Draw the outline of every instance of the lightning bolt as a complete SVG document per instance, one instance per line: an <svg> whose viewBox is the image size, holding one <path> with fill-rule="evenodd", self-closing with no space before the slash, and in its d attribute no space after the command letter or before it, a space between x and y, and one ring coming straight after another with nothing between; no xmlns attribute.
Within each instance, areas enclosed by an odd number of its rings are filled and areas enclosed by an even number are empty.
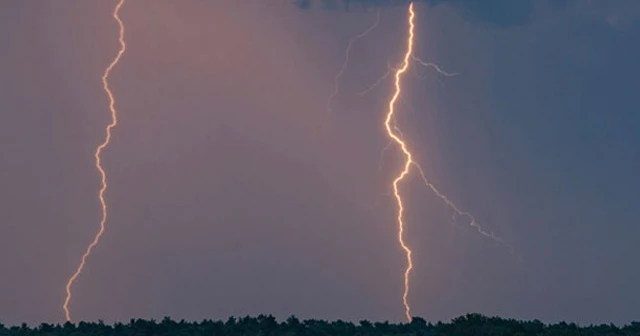
<svg viewBox="0 0 640 336"><path fill-rule="evenodd" d="M125 51L126 47L124 39L124 25L118 14L125 0L119 0L112 14L119 26L119 38L120 48L116 56L106 69L102 77L103 88L109 99L109 108L112 118L111 122L106 128L106 136L103 142L97 148L94 155L97 169L101 177L101 188L98 194L102 209L102 217L99 230L91 242L82 256L81 261L75 272L68 280L66 286L66 297L63 306L67 322L71 320L71 315L69 309L69 305L72 296L71 287L81 273L92 250L98 243L105 230L105 225L107 218L107 207L104 196L107 186L106 173L102 165L101 159L101 155L103 151L108 145L111 139L111 134L112 130L117 124L117 114L115 108L115 100L107 81L109 74L119 61Z"/></svg>
<svg viewBox="0 0 640 336"><path fill-rule="evenodd" d="M404 284L403 301L406 318L411 322L411 309L407 299L409 291L409 276L413 267L412 255L412 251L405 243L403 234L404 230L403 214L404 208L403 202L399 190L399 183L409 174L413 161L412 154L403 140L395 132L391 125L395 112L395 105L401 93L401 87L400 83L401 77L408 69L413 51L414 31L414 20L415 14L413 8L414 4L412 1L409 6L409 35L407 41L407 48L402 65L395 73L395 91L391 99L389 100L388 109L384 125L389 136L400 148L406 157L404 168L393 181L393 190L398 206L398 214L397 218L398 224L398 239L400 244L406 255L407 262L407 266L404 273Z"/></svg>
<svg viewBox="0 0 640 336"><path fill-rule="evenodd" d="M478 233L510 248L513 253L513 247L492 233L483 229L470 212L463 211L445 195L438 190L427 178L421 166L413 160L413 156L407 145L403 140L404 136L395 121L396 104L401 94L401 77L407 72L412 61L422 66L434 68L438 73L449 77L458 75L455 73L447 73L434 63L428 63L413 55L415 19L414 2L411 2L408 9L408 28L407 47L401 67L396 69L391 68L372 85L359 94L363 96L379 84L395 70L394 74L395 80L395 91L388 104L388 110L384 124L385 128L390 139L390 143L383 149L382 154L387 150L392 143L398 145L405 157L403 170L393 179L393 194L397 202L398 210L397 217L399 242L406 255L407 264L404 274L404 290L402 298L405 310L405 315L408 321L412 321L411 308L408 302L408 296L410 288L409 278L413 268L412 251L404 240L405 223L403 219L404 207L403 200L398 186L410 172L413 165L418 169L424 185L428 188L449 207L454 211L453 218L457 215L466 217L470 219L470 226L476 229Z"/></svg>
<svg viewBox="0 0 640 336"><path fill-rule="evenodd" d="M340 69L334 77L334 90L330 95L327 100L327 113L324 121L323 126L324 127L333 114L332 103L333 105L333 99L338 95L339 89L340 80L346 70L349 61L351 50L355 42L371 33L380 23L380 10L377 10L376 21L364 31L350 39L345 52L345 57L342 65Z"/></svg>

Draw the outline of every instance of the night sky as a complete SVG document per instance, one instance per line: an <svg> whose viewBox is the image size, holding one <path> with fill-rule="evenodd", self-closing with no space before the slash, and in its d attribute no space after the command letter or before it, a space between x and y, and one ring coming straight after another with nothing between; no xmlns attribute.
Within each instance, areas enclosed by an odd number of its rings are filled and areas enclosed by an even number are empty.
<svg viewBox="0 0 640 336"><path fill-rule="evenodd" d="M224 319L231 315L268 314L306 318L403 321L401 294L405 257L397 242L396 203L390 195L392 178L401 170L402 156L394 145L380 155L389 141L382 125L393 84L390 77L362 98L357 94L401 60L405 46L407 2L351 1L351 6L294 3L289 0L188 0L128 0L122 8L127 51L109 78L120 120L103 158L109 181L107 230L75 286L71 308L75 320L127 321L131 318ZM633 0L502 1L474 2L455 0L417 2L415 55L459 76L447 77L413 63L404 81L397 121L410 148L432 182L487 229L511 244L519 255L476 232L464 217L452 222L452 212L413 174L401 185L406 199L406 240L415 253L409 300L414 314L436 322L470 312L549 322L564 320L582 323L627 323L639 317L640 196L640 116L637 103L640 72L640 2ZM118 26L111 15L116 1L0 1L0 323L63 322L64 286L98 227L100 212L97 193L100 183L93 156L109 121L108 101L99 78L118 50ZM379 9L380 26L354 44L331 116L319 136L315 135L327 116L327 101L350 39L374 23Z"/></svg>

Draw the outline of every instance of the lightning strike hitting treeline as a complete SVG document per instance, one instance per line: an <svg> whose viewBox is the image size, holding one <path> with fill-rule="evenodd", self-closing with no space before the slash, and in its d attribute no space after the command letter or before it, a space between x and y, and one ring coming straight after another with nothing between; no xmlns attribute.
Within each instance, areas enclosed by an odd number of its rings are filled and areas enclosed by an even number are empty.
<svg viewBox="0 0 640 336"><path fill-rule="evenodd" d="M398 239L402 249L406 252L407 266L404 273L404 283L403 302L405 309L406 318L410 321L412 320L410 306L408 302L409 284L409 278L413 265L411 249L404 243L404 226L403 217L404 205L400 194L398 185L410 171L410 167L413 162L411 153L404 142L394 131L391 125L395 112L395 104L401 93L400 78L408 70L411 56L413 52L414 30L414 20L415 14L413 8L413 1L409 6L409 29L407 41L407 48L402 67L395 72L395 91L392 97L389 101L388 110L384 124L390 138L400 147L406 158L404 168L397 177L393 180L393 190L398 206Z"/></svg>
<svg viewBox="0 0 640 336"><path fill-rule="evenodd" d="M403 170L397 175L393 181L393 193L396 199L398 207L397 219L398 225L398 238L400 245L406 254L407 264L404 274L404 283L403 302L405 310L405 315L408 321L412 321L411 312L411 308L408 302L408 296L410 288L409 278L413 268L412 251L407 245L404 239L405 224L403 219L404 207L402 196L399 190L399 184L410 172L412 166L416 166L425 185L430 189L453 210L456 214L470 218L472 226L481 234L507 246L513 250L511 246L492 233L484 230L470 213L461 210L443 194L432 184L427 179L422 168L418 163L414 161L413 156L406 143L404 142L402 133L395 122L396 103L401 93L401 78L408 70L412 60L426 67L433 67L440 73L446 76L454 76L457 74L450 74L443 71L435 64L425 62L413 55L413 47L415 34L414 30L415 26L415 21L414 2L410 2L408 10L408 22L409 26L407 40L407 47L401 67L395 70L395 91L388 104L388 112L385 119L384 125L390 139L398 145L406 158L404 164ZM382 80L380 79L373 85L376 85ZM389 74L392 69L390 69L385 76ZM371 89L371 86L364 93Z"/></svg>
<svg viewBox="0 0 640 336"><path fill-rule="evenodd" d="M403 219L404 207L402 196L399 189L399 184L410 172L412 166L416 167L424 184L428 188L449 207L453 210L453 219L455 223L455 215L466 217L470 219L470 226L476 229L478 233L508 247L514 253L513 247L492 233L483 229L469 212L463 211L445 195L438 190L426 177L421 166L413 160L413 155L404 141L404 136L396 121L396 104L401 94L401 78L409 69L410 63L415 63L426 68L433 68L440 74L447 77L457 76L459 73L450 73L443 70L435 63L426 62L413 54L415 19L414 4L412 0L409 4L408 21L409 27L407 39L407 48L402 63L392 66L388 64L386 73L377 79L374 83L358 93L358 96L363 97L379 85L393 73L395 78L395 91L389 102L388 109L384 125L390 140L381 153L379 165L379 170L381 170L384 152L390 148L392 144L396 143L402 151L406 159L403 170L395 177L392 184L394 196L397 202L398 208L397 220L398 224L398 240L406 255L407 264L404 274L404 289L402 298L407 320L412 321L411 309L408 299L410 287L410 275L413 268L412 251L404 240L405 223ZM339 71L334 78L334 91L329 97L327 103L327 115L325 122L332 116L332 101L339 91L339 82L347 67L352 46L359 39L367 35L378 26L380 19L380 13L378 9L376 22L360 34L355 36L350 40L345 52L345 59Z"/></svg>
<svg viewBox="0 0 640 336"><path fill-rule="evenodd" d="M103 87L109 99L109 108L111 115L111 122L106 128L106 136L103 142L97 148L94 155L97 169L101 177L101 188L98 194L102 210L102 217L98 231L82 256L81 261L75 272L68 280L66 287L66 297L63 306L67 322L71 320L71 315L68 307L72 297L71 287L81 273L85 265L86 261L93 249L98 244L100 239L104 232L107 218L107 207L104 195L107 188L107 182L106 173L102 165L101 155L103 151L108 145L111 139L111 134L112 130L117 124L117 113L115 107L115 100L107 81L109 74L119 61L125 51L126 47L124 39L124 25L119 16L119 11L126 0L119 0L114 10L112 15L119 25L119 38L120 48L116 56L105 70L102 79Z"/></svg>

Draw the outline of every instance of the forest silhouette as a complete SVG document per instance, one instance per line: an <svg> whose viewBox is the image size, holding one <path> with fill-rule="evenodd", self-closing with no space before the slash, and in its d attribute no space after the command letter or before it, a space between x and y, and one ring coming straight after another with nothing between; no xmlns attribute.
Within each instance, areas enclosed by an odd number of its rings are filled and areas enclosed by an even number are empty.
<svg viewBox="0 0 640 336"><path fill-rule="evenodd" d="M101 321L57 324L44 323L37 327L30 327L26 324L10 327L0 324L0 336L128 336L289 336L381 336L385 335L404 336L609 336L617 335L640 336L640 322L634 322L621 327L610 324L579 326L574 323L564 323L545 324L537 320L529 321L521 321L496 317L488 317L478 314L466 314L447 323L440 322L433 324L419 317L414 317L411 323L370 322L365 320L355 323L338 320L330 322L312 319L302 321L293 316L279 323L272 315L262 315L255 317L230 318L225 321L204 320L200 322L175 321L167 317L161 321L137 319L132 319L128 324L118 323L108 325Z"/></svg>

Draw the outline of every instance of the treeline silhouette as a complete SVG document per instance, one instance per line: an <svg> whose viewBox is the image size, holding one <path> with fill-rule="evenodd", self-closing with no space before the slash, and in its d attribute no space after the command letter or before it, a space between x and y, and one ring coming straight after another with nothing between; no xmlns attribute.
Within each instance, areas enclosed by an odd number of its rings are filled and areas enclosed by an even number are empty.
<svg viewBox="0 0 640 336"><path fill-rule="evenodd" d="M331 322L313 319L301 321L293 316L282 322L278 322L273 316L262 315L255 317L230 318L225 321L206 320L199 322L174 321L167 317L160 321L136 319L126 324L120 323L108 325L100 321L96 323L81 322L77 324L68 322L61 325L44 323L34 329L25 324L20 326L6 327L0 323L0 336L175 336L333 336L381 336L385 335L402 336L608 336L616 335L640 336L640 323L636 322L620 327L610 324L583 326L563 322L547 325L537 320L531 321L520 321L495 317L488 317L478 314L470 314L454 319L448 323L439 322L435 324L428 323L423 318L415 317L411 323L394 324L387 322L377 322L361 321L357 324L338 320Z"/></svg>

